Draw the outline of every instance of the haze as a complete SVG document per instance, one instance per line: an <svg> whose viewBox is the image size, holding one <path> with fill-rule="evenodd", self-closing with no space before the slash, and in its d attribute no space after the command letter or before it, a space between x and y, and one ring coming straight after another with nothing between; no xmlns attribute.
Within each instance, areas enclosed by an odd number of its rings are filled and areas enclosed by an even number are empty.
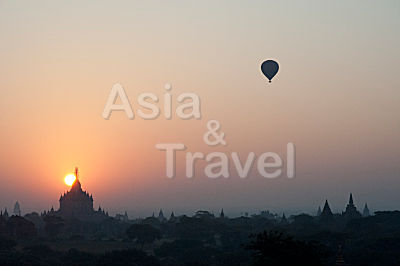
<svg viewBox="0 0 400 266"><path fill-rule="evenodd" d="M359 208L367 201L372 210L399 209L400 99L398 69L400 62L400 5L398 1L363 1L311 2L237 1L155 1L69 2L41 1L0 1L0 8L0 170L0 208L10 207L19 199L23 213L58 208L58 197L69 188L64 183L65 175L72 172L75 166L80 167L82 187L94 195L96 208L99 204L111 214L127 210L131 216L145 216L163 207L164 212L191 213L199 209L218 211L222 208L230 215L267 209L279 212L313 212L328 198L333 210L339 212L344 208L351 191ZM276 152L284 156L287 142L293 142L297 149L297 171L294 180L284 176L271 180L255 175L247 179L236 177L213 180L202 176L202 163L196 169L196 178L190 180L184 177L184 153L178 153L177 177L169 180L165 175L165 154L155 149L155 143L183 142L191 152L237 151L243 159L249 153ZM156 120L129 119L122 113L114 113L109 121L101 117L109 92L115 83L123 85L136 111L136 95L150 91L162 99L166 82L172 84L173 99L182 92L194 92L201 97L202 120L165 119L162 115ZM218 119L226 136L227 146L209 147L202 140L208 119ZM271 84L261 75L260 64L271 57L280 63L279 72Z"/></svg>

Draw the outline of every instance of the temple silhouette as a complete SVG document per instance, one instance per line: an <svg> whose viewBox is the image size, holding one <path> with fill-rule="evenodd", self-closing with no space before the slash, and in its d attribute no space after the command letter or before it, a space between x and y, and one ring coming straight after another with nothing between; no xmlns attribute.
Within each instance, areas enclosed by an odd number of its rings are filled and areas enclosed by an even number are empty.
<svg viewBox="0 0 400 266"><path fill-rule="evenodd" d="M94 197L82 188L81 180L77 167L75 173L76 179L69 190L60 196L58 210L46 211L40 214L36 212L22 214L19 200L15 202L14 208L0 210L0 265L21 265L22 257L30 262L38 247L43 250L35 259L40 262L57 261L58 265L64 265L65 258L73 257L73 266L77 260L76 256L90 261L90 265L102 265L101 261L105 258L98 254L112 250L109 254L115 254L115 259L111 260L111 265L123 256L132 256L135 260L139 258L148 259L144 247L155 250L152 256L156 263L130 264L128 265L182 265L182 261L189 262L185 265L195 264L200 258L206 258L203 265L232 265L232 256L243 265L251 265L255 262L262 265L290 265L355 265L398 265L399 257L400 211L377 211L371 212L366 202L358 210L351 192L341 212L331 208L327 199L319 206L315 216L304 213L296 215L276 214L264 209L252 214L245 212L239 217L229 217L223 208L215 216L213 210L200 210L191 215L177 215L172 211L168 218L165 211L160 208L157 216L154 211L152 216L129 219L127 212L110 217L103 209L94 210ZM23 246L32 243L37 243L45 245L57 243L56 248L72 247L78 251L51 251L50 247L36 246ZM374 247L376 252L363 252ZM138 256L139 247L144 253ZM22 248L13 248L18 243ZM204 256L205 252L212 256Z"/></svg>
<svg viewBox="0 0 400 266"><path fill-rule="evenodd" d="M353 199L352 192L350 195L348 204L347 204L345 212L342 213L343 216L348 219L360 218L362 216L360 212L359 212L354 204Z"/></svg>
<svg viewBox="0 0 400 266"><path fill-rule="evenodd" d="M55 211L52 209L49 214L53 214L59 216L66 219L74 219L96 221L94 220L100 221L105 219L109 217L107 212L106 212L100 208L96 211L94 210L93 205L93 196L87 192L83 190L81 184L79 180L79 172L77 166L75 169L75 175L76 179L73 184L69 191L60 196L59 203L60 205L59 210Z"/></svg>

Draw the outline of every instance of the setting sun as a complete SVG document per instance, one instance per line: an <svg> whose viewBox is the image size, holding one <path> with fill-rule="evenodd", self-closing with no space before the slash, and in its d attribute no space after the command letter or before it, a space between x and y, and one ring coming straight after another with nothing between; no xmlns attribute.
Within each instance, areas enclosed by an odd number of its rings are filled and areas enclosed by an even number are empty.
<svg viewBox="0 0 400 266"><path fill-rule="evenodd" d="M64 180L65 182L68 186L72 186L76 179L76 176L73 174L68 174L65 178Z"/></svg>

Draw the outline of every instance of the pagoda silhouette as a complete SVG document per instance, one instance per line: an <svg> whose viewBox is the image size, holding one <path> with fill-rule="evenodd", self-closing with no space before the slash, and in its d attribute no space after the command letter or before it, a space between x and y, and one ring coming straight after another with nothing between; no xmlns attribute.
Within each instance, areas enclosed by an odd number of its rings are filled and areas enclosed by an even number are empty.
<svg viewBox="0 0 400 266"><path fill-rule="evenodd" d="M93 221L97 220L99 221L103 220L108 217L108 213L107 213L99 207L97 211L94 210L93 205L93 196L87 192L83 190L81 184L79 180L79 172L77 166L75 169L75 176L76 178L70 190L62 195L60 197L59 202L60 206L58 211L54 211L53 207L49 214L53 214L61 217L67 219L89 220Z"/></svg>
<svg viewBox="0 0 400 266"><path fill-rule="evenodd" d="M362 216L360 212L359 212L354 204L352 193L350 193L349 201L346 207L346 208L345 212L342 213L343 216L348 219L360 218Z"/></svg>

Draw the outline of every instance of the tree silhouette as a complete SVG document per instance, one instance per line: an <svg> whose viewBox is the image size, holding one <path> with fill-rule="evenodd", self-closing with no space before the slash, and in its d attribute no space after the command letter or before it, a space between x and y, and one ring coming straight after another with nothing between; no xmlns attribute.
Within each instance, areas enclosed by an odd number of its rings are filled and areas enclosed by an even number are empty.
<svg viewBox="0 0 400 266"><path fill-rule="evenodd" d="M34 224L31 222L19 216L12 216L7 222L7 229L9 232L10 236L18 239L23 238L31 238L36 236L37 232Z"/></svg>
<svg viewBox="0 0 400 266"><path fill-rule="evenodd" d="M161 231L148 224L134 224L128 228L127 233L128 237L132 240L136 240L137 242L141 244L141 248L143 249L144 244L149 243L153 243L156 239L160 239L162 236Z"/></svg>
<svg viewBox="0 0 400 266"><path fill-rule="evenodd" d="M318 249L317 247L308 243L294 240L293 237L285 235L283 233L276 231L269 231L271 232L264 231L264 232L251 236L252 240L247 248L253 251L255 265L321 265Z"/></svg>
<svg viewBox="0 0 400 266"><path fill-rule="evenodd" d="M12 250L17 244L14 240L10 239L8 239L0 238L0 251L5 250Z"/></svg>

